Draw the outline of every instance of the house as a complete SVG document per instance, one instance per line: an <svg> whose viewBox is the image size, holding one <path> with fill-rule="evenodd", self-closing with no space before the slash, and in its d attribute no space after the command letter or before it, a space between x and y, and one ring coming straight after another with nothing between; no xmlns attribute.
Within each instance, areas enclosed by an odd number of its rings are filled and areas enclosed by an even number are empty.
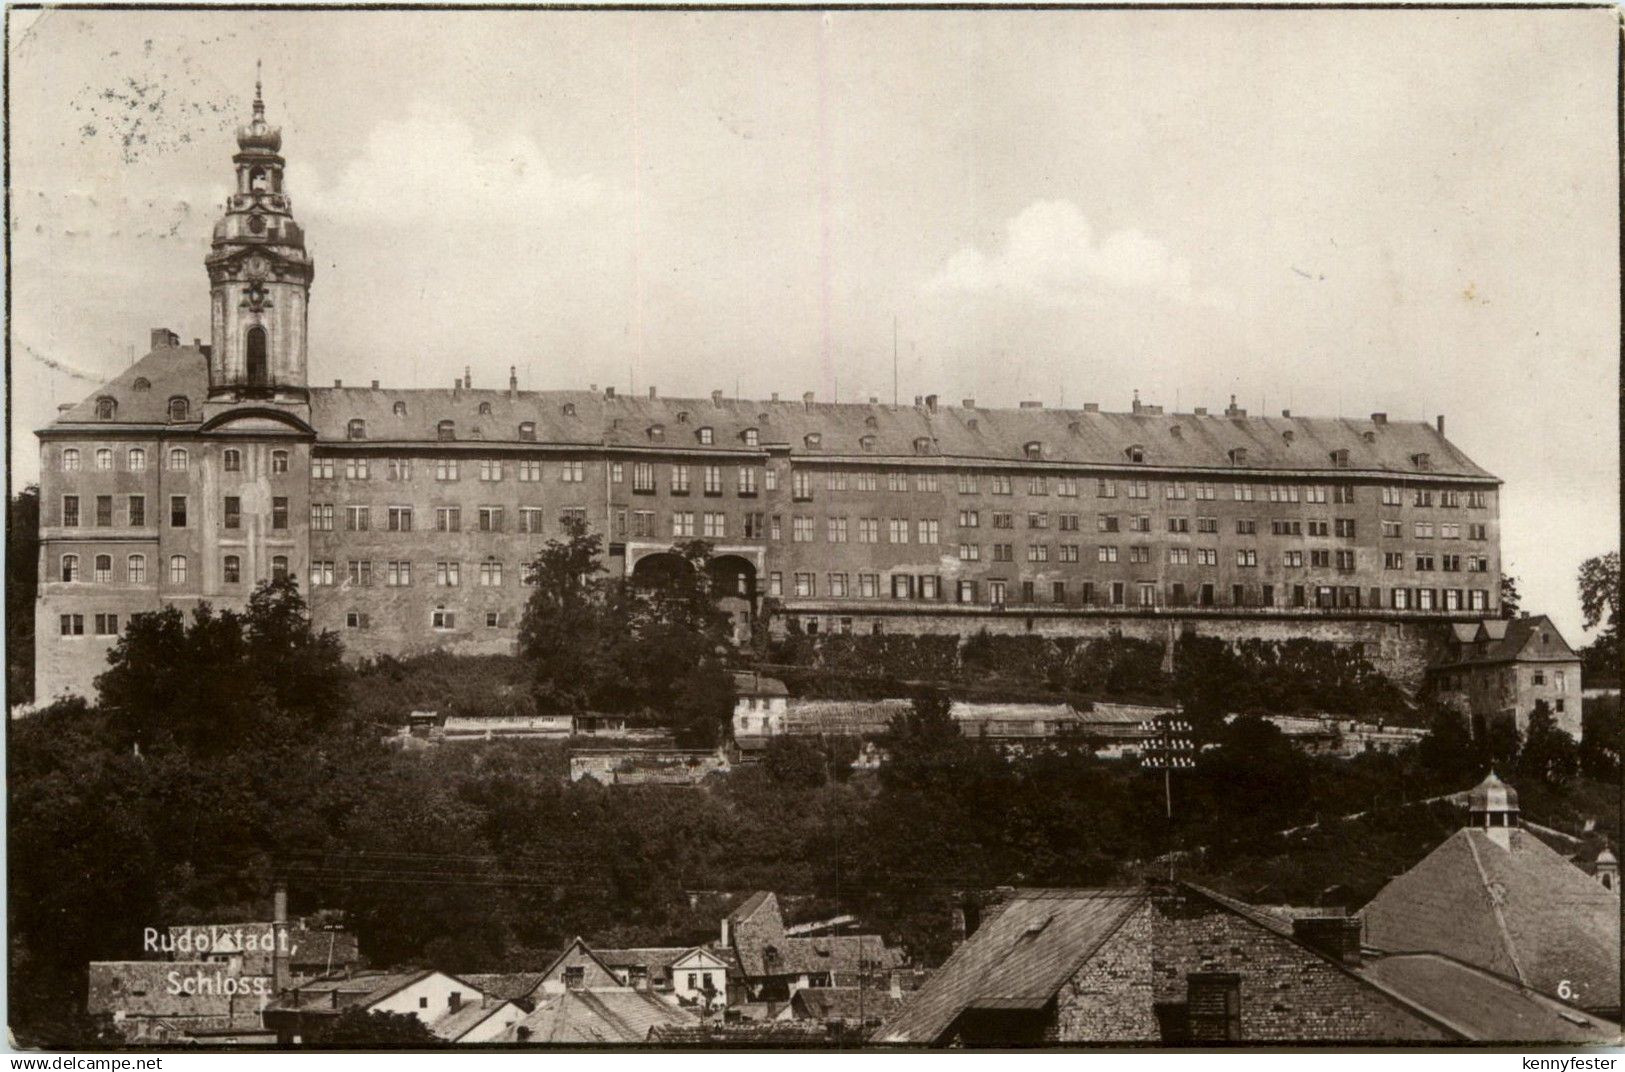
<svg viewBox="0 0 1625 1072"><path fill-rule="evenodd" d="M641 785L699 786L711 775L729 773L731 765L725 752L650 748L621 748L617 749L577 749L570 752L570 780L575 782L590 778L606 786Z"/></svg>
<svg viewBox="0 0 1625 1072"><path fill-rule="evenodd" d="M1360 911L1367 946L1393 953L1433 952L1510 979L1528 988L1609 1018L1618 1018L1620 986L1620 896L1521 827L1517 792L1492 774L1469 793L1469 821L1411 869L1393 879Z"/></svg>
<svg viewBox="0 0 1625 1072"><path fill-rule="evenodd" d="M275 1031L280 1044L296 1044L306 1039L350 1009L413 1015L431 1029L435 1022L471 1003L480 1004L486 997L465 980L434 969L392 972L372 971L336 975L305 981L278 995L264 1012L265 1026Z"/></svg>
<svg viewBox="0 0 1625 1072"><path fill-rule="evenodd" d="M1059 739L1077 739L1082 719L1070 704L1008 703L975 703L955 702L950 705L949 715L966 738L1017 750L1053 742Z"/></svg>
<svg viewBox="0 0 1625 1072"><path fill-rule="evenodd" d="M497 1042L573 1044L592 1043L643 1043L653 1027L665 1025L698 1025L701 1015L679 1003L675 993L668 997L658 992L653 982L666 955L666 950L611 950L607 959L577 937L548 965L521 1003L530 1005L530 1012L495 1037ZM631 985L631 968L642 967L643 986ZM686 960L686 949L669 958L672 965ZM621 962L620 973L610 962Z"/></svg>
<svg viewBox="0 0 1625 1072"><path fill-rule="evenodd" d="M872 1037L882 1043L934 1046L1025 1047L1060 1044L1374 1044L1501 1040L1500 1029L1526 1040L1605 1042L1619 1035L1615 1026L1497 976L1436 963L1393 963L1379 971L1363 962L1356 919L1324 915L1282 919L1194 884L1155 887L1025 890L1010 895ZM1518 1027L1505 1017L1462 1014L1475 1007L1516 1009ZM1448 978L1449 993L1435 1003L1429 993L1430 979Z"/></svg>
<svg viewBox="0 0 1625 1072"><path fill-rule="evenodd" d="M790 736L839 738L850 737L868 740L888 733L893 720L911 710L913 704L907 699L857 700L805 700L797 699L787 705L783 731Z"/></svg>
<svg viewBox="0 0 1625 1072"><path fill-rule="evenodd" d="M1173 716L1175 712L1172 708L1133 704L1096 701L1086 710L1080 712L1076 732L1091 743L1096 753L1108 758L1138 757L1148 740L1157 735L1154 726L1156 720Z"/></svg>
<svg viewBox="0 0 1625 1072"><path fill-rule="evenodd" d="M478 1001L470 1002L450 1011L429 1025L432 1033L442 1041L461 1044L476 1044L496 1041L525 1017L529 1012L513 1000L505 1000L492 997L483 997Z"/></svg>
<svg viewBox="0 0 1625 1072"><path fill-rule="evenodd" d="M1475 733L1482 733L1489 723L1504 722L1524 733L1537 703L1544 702L1558 726L1578 741L1581 736L1583 707L1580 658L1545 614L1515 618L1451 624L1452 651L1449 657L1429 668L1429 680L1441 699L1471 717Z"/></svg>
<svg viewBox="0 0 1625 1072"><path fill-rule="evenodd" d="M1425 729L1388 725L1383 722L1370 723L1327 715L1265 715L1260 717L1280 730L1292 744L1308 754L1350 758L1369 752L1394 753L1420 743L1427 733ZM1233 714L1225 717L1227 722L1239 717Z"/></svg>
<svg viewBox="0 0 1625 1072"><path fill-rule="evenodd" d="M775 1020L819 1024L833 1034L854 1038L865 1038L901 1006L904 998L900 989L874 986L841 986L824 988L805 988L796 991Z"/></svg>
<svg viewBox="0 0 1625 1072"><path fill-rule="evenodd" d="M718 950L733 956L739 965L739 995L733 1002L783 1002L798 990L810 987L857 986L866 980L872 983L908 961L902 950L887 945L882 935L862 934L796 936L788 933L775 893L759 890L722 920Z"/></svg>
<svg viewBox="0 0 1625 1072"><path fill-rule="evenodd" d="M441 727L441 739L447 742L482 740L535 738L561 740L569 738L573 731L573 718L567 714L447 716Z"/></svg>
<svg viewBox="0 0 1625 1072"><path fill-rule="evenodd" d="M166 941L161 944L174 955L182 955L214 963L235 965L241 975L271 977L277 973L276 954L280 946L281 973L276 989L311 978L354 969L362 963L357 937L347 930L318 924L315 920L300 918L285 925L278 936L278 924L267 921L178 925L167 928Z"/></svg>
<svg viewBox="0 0 1625 1072"><path fill-rule="evenodd" d="M131 1045L174 1045L224 1038L237 1042L270 1043L275 1037L264 1026L261 1015L271 997L268 976L244 976L237 967L216 961L196 960L92 962L88 965L86 1013Z"/></svg>
<svg viewBox="0 0 1625 1072"><path fill-rule="evenodd" d="M764 750L769 740L784 733L784 723L788 702L788 692L782 681L753 672L736 672L733 676L736 699L732 719L734 740L742 752L758 752Z"/></svg>
<svg viewBox="0 0 1625 1072"><path fill-rule="evenodd" d="M683 1005L698 1006L704 1011L715 1011L726 1006L730 966L720 955L702 947L655 947L627 949L600 949L594 951L600 961L610 968L621 984L632 988L671 994Z"/></svg>

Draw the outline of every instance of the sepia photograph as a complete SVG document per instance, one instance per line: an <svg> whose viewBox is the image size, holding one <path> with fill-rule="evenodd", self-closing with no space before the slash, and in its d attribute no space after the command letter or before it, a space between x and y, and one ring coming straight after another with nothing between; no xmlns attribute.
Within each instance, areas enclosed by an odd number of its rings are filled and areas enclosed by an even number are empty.
<svg viewBox="0 0 1625 1072"><path fill-rule="evenodd" d="M1613 4L1437 6L306 7L6 6L6 1049L17 1054L115 1054L110 1072L159 1070L185 1052L335 1063L334 1051L584 1056L1069 1051L1138 1066L1223 1050L1464 1055L1620 1051L1621 16Z"/></svg>

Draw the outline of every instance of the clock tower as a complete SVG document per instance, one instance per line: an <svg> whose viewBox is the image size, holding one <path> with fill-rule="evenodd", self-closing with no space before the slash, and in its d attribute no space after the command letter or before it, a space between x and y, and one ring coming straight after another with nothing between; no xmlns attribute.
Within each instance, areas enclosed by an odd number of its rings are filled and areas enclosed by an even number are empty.
<svg viewBox="0 0 1625 1072"><path fill-rule="evenodd" d="M251 123L238 129L234 192L227 198L224 216L216 223L206 264L211 286L211 350L209 360L209 399L225 402L253 399L289 403L307 402L307 302L314 269L285 190L280 129L267 125L260 84L257 78Z"/></svg>

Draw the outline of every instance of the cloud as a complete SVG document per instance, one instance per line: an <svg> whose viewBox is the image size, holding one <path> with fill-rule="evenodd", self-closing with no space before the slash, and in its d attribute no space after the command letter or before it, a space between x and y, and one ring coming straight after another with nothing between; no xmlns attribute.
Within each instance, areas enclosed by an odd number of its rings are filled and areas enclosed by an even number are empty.
<svg viewBox="0 0 1625 1072"><path fill-rule="evenodd" d="M1189 261L1175 256L1163 242L1135 229L1123 229L1098 239L1081 209L1069 201L1053 200L1032 203L1007 222L1003 248L990 255L970 245L954 253L922 289L933 294L1011 293L1046 303L1062 303L1104 288L1154 290L1165 296L1200 304L1214 304L1220 300L1219 292L1196 287Z"/></svg>
<svg viewBox="0 0 1625 1072"><path fill-rule="evenodd" d="M524 228L537 219L555 218L594 208L614 208L622 194L589 175L567 176L553 168L534 139L518 132L497 139L475 131L469 124L437 105L419 102L402 118L384 121L372 130L361 152L331 180L309 165L290 164L290 185L297 211L364 225L414 223L463 223Z"/></svg>

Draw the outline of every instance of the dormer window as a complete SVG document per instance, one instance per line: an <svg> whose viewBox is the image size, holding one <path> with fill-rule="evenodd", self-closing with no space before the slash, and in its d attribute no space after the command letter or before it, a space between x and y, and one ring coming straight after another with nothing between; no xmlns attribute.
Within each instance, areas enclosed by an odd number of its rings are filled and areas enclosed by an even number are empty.
<svg viewBox="0 0 1625 1072"><path fill-rule="evenodd" d="M395 416L404 417L407 415L407 404L403 401L397 401L393 403L392 411Z"/></svg>
<svg viewBox="0 0 1625 1072"><path fill-rule="evenodd" d="M470 438L476 440L483 440L483 432L481 426L475 425L470 428Z"/></svg>
<svg viewBox="0 0 1625 1072"><path fill-rule="evenodd" d="M1362 433L1363 440L1368 444L1374 444L1376 436L1374 431L1367 430Z"/></svg>
<svg viewBox="0 0 1625 1072"><path fill-rule="evenodd" d="M187 421L189 414L189 402L185 397L177 396L171 398L168 403L168 419L172 422L178 422Z"/></svg>
<svg viewBox="0 0 1625 1072"><path fill-rule="evenodd" d="M916 454L925 454L929 452L931 442L929 437L916 437L913 441L913 449Z"/></svg>
<svg viewBox="0 0 1625 1072"><path fill-rule="evenodd" d="M484 416L488 416L492 414L492 405L488 402L481 402L478 407L478 414Z"/></svg>
<svg viewBox="0 0 1625 1072"><path fill-rule="evenodd" d="M1333 466L1338 467L1347 467L1349 464L1349 453L1347 449L1340 449L1330 452L1330 459Z"/></svg>
<svg viewBox="0 0 1625 1072"><path fill-rule="evenodd" d="M1243 465L1247 464L1248 458L1248 453L1246 448L1237 447L1229 450L1229 460L1232 465Z"/></svg>
<svg viewBox="0 0 1625 1072"><path fill-rule="evenodd" d="M753 428L748 428L742 433L743 441L746 446L753 448L759 446L759 434L757 429Z"/></svg>
<svg viewBox="0 0 1625 1072"><path fill-rule="evenodd" d="M521 441L535 441L536 437L536 430L534 422L526 421L519 424L518 429L518 434Z"/></svg>
<svg viewBox="0 0 1625 1072"><path fill-rule="evenodd" d="M362 440L366 439L366 424L363 419L356 418L349 420L347 427L347 437L351 440Z"/></svg>
<svg viewBox="0 0 1625 1072"><path fill-rule="evenodd" d="M1431 469L1431 453L1422 452L1412 455L1413 466L1420 470L1426 470Z"/></svg>
<svg viewBox="0 0 1625 1072"><path fill-rule="evenodd" d="M702 445L712 445L714 442L714 430L709 427L701 427L697 431L698 442Z"/></svg>
<svg viewBox="0 0 1625 1072"><path fill-rule="evenodd" d="M1026 457L1032 460L1038 460L1042 458L1043 450L1041 442L1033 441L1025 444L1023 450ZM1136 461L1141 460L1136 457Z"/></svg>
<svg viewBox="0 0 1625 1072"><path fill-rule="evenodd" d="M116 414L117 404L113 398L105 396L97 399L95 412L98 419L105 420L112 420Z"/></svg>
<svg viewBox="0 0 1625 1072"><path fill-rule="evenodd" d="M876 417L872 415L870 415L865 418L865 427L872 430L878 428L878 421Z"/></svg>
<svg viewBox="0 0 1625 1072"><path fill-rule="evenodd" d="M1289 446L1293 443L1295 436L1293 429L1287 429L1282 432L1282 438L1284 443Z"/></svg>
<svg viewBox="0 0 1625 1072"><path fill-rule="evenodd" d="M870 451L874 449L876 442L876 437L872 435L865 435L860 438L860 445L863 450Z"/></svg>
<svg viewBox="0 0 1625 1072"><path fill-rule="evenodd" d="M150 390L151 385L149 380L145 377L137 377L132 384L132 389L136 391L145 391Z"/></svg>
<svg viewBox="0 0 1625 1072"><path fill-rule="evenodd" d="M1129 461L1137 464L1145 462L1145 451L1142 445L1135 444L1130 446L1125 449L1125 455Z"/></svg>
<svg viewBox="0 0 1625 1072"><path fill-rule="evenodd" d="M814 449L819 448L821 444L821 433L817 432L811 432L804 435L804 444L807 448Z"/></svg>
<svg viewBox="0 0 1625 1072"><path fill-rule="evenodd" d="M664 426L660 424L655 424L648 427L647 432L648 438L653 442L663 442L665 433Z"/></svg>
<svg viewBox="0 0 1625 1072"><path fill-rule="evenodd" d="M689 415L687 411L679 411L677 415L677 422L680 424L684 424L688 423Z"/></svg>
<svg viewBox="0 0 1625 1072"><path fill-rule="evenodd" d="M455 429L455 422L451 420L441 420L437 426L437 438L442 441L448 441L455 440L456 436Z"/></svg>
<svg viewBox="0 0 1625 1072"><path fill-rule="evenodd" d="M574 403L566 402L561 407L561 414L566 417L576 417L576 407Z"/></svg>

